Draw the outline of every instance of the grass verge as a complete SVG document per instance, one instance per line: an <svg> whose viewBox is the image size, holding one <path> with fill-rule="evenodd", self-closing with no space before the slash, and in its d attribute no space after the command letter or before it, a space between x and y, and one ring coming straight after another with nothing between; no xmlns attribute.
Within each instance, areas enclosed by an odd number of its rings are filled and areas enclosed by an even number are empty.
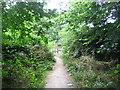
<svg viewBox="0 0 120 90"><path fill-rule="evenodd" d="M63 60L68 72L71 74L74 81L74 87L83 88L120 88L120 86L118 85L120 82L119 78L120 68L120 64L115 64L115 61L107 62L94 60L96 59L90 56L82 56L79 58L73 58L69 56L69 57L64 55L63 57L62 55Z"/></svg>

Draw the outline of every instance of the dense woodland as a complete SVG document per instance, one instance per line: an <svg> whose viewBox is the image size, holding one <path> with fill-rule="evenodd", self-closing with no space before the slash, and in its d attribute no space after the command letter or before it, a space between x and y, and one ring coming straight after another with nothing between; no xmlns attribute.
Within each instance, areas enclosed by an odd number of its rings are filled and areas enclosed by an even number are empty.
<svg viewBox="0 0 120 90"><path fill-rule="evenodd" d="M77 1L69 2L69 6L68 10L63 10L60 12L58 12L57 9L50 10L52 9L45 9L44 7L47 3L43 1L41 2L8 2L2 2L2 88L16 88L14 87L22 88L43 88L45 84L45 78L48 71L52 70L52 67L55 62L54 55L54 47L55 43L60 43L62 50L62 55L61 57L63 60L68 72L70 73L72 77L74 82L73 87L86 88L105 88L110 87L115 88L120 87L118 84L119 83L120 65L119 61L120 59L120 2L81 2Z"/></svg>

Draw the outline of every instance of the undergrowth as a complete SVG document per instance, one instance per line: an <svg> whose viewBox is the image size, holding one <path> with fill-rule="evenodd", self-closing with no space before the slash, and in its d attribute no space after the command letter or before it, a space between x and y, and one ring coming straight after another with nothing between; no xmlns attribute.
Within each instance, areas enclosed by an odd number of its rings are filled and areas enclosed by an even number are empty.
<svg viewBox="0 0 120 90"><path fill-rule="evenodd" d="M40 45L36 45L32 46L27 46L23 48L23 47L19 47L19 50L13 46L14 47L9 48L5 47L3 47L3 56L2 67L3 65L2 74L2 82L3 80L2 87L5 88L43 88L45 84L45 78L47 73L46 72L52 69L53 63L56 61L53 59L53 55L48 51L47 47ZM21 48L21 51L20 49ZM9 53L11 54L8 54Z"/></svg>
<svg viewBox="0 0 120 90"><path fill-rule="evenodd" d="M115 60L113 63L113 61L109 62L100 61L94 60L96 59L91 56L82 56L79 58L73 58L69 56L69 57L64 55L63 57L62 55L63 60L68 72L72 75L74 82L74 87L83 88L116 88L120 87L118 84L120 83L119 77L120 69L120 64L115 64Z"/></svg>

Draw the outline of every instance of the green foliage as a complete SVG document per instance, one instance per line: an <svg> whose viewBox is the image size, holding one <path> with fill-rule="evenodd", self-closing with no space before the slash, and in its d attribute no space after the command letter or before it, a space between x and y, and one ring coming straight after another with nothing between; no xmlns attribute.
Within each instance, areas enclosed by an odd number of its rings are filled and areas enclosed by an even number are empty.
<svg viewBox="0 0 120 90"><path fill-rule="evenodd" d="M62 56L63 59L66 67L67 67L67 70L71 75L74 81L74 87L83 88L115 88L120 86L118 86L119 80L119 71L120 69L116 67L120 66L119 65L118 63L115 67L110 65L112 65L112 63L111 62L95 61L94 58L93 58L89 56L83 56L78 59L66 56Z"/></svg>
<svg viewBox="0 0 120 90"><path fill-rule="evenodd" d="M2 68L3 76L3 87L26 87L39 88L43 87L45 83L44 79L47 71L52 69L53 62L55 62L53 58L54 47L53 45L57 42L61 42L62 46L64 58L64 62L67 66L68 70L72 75L74 80L76 81L77 85L81 85L81 87L100 87L98 88L105 87L114 87L118 81L117 79L119 75L119 63L116 68L113 66L117 64L115 64L111 65L115 68L112 68L110 72L108 68L109 67L108 63L100 62L101 61L119 60L120 58L120 28L120 3L118 2L77 2L71 2L69 9L67 11L63 11L60 15L56 13L56 9L52 10L48 9L43 9L46 2L42 1L43 2L11 2L7 3L2 1L2 21L3 25L2 30L2 35L3 39L2 46L3 62L2 60L3 70ZM90 57L94 55L95 59ZM111 79L104 79L105 77ZM97 72L98 69L101 73ZM101 72L105 70L107 72ZM49 51L51 48L51 52Z"/></svg>
<svg viewBox="0 0 120 90"><path fill-rule="evenodd" d="M75 57L79 57L85 52L84 54L92 55L99 60L109 61L113 59L120 59L119 55L120 51L120 35L119 22L120 13L119 3L117 2L113 2L109 3L107 2L103 3L93 2L73 2L71 5L69 10L63 14L61 15L59 23L63 24L62 25L62 29L59 33L61 34L59 34L62 39L61 38L61 42L63 45L65 53L67 52L65 51L69 52L69 55ZM64 21L60 20L64 17Z"/></svg>
<svg viewBox="0 0 120 90"><path fill-rule="evenodd" d="M120 50L120 28L118 28L120 23L120 3L118 2L80 2L75 1L70 3L70 6L68 11L61 14L58 20L60 20L57 22L63 26L60 27L63 27L59 31L60 40L63 47L63 56L64 62L68 70L71 74L75 83L75 87L95 88L118 87L119 79L118 81L119 75L119 69L115 67L116 63L119 68ZM115 62L115 63L110 63L110 61ZM94 58L90 57L93 56ZM64 20L61 19L65 18L64 19Z"/></svg>
<svg viewBox="0 0 120 90"><path fill-rule="evenodd" d="M46 31L51 25L52 27L52 23L50 19L51 17L51 12L53 12L49 10L47 13L43 8L45 4L45 2L38 2L40 3L34 2L28 2L30 3L24 2L16 2L16 4L11 3L13 2L8 3L2 2L3 7L2 10L2 19L3 25L2 32L3 30L2 38L3 36L2 49L2 54L3 58L2 63L3 67L2 71L3 75L2 80L3 78L3 88L28 88L42 88L44 85L45 84L45 80L46 72L52 69L53 63L55 62L53 58L53 54L49 52L49 50L47 46L48 44L48 39ZM8 6L10 8L5 8Z"/></svg>

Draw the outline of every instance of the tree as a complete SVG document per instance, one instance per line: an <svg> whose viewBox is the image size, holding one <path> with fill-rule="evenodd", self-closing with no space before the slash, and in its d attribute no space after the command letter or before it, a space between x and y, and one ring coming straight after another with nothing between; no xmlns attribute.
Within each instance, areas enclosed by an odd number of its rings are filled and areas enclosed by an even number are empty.
<svg viewBox="0 0 120 90"><path fill-rule="evenodd" d="M69 34L75 37L68 37L67 40L68 40L65 46L67 51L74 57L79 57L84 50L85 52L87 48L87 53L92 55L96 57L99 60L103 60L118 59L120 58L118 54L119 54L120 50L119 43L120 45L119 37L120 39L119 24L119 7L119 2L110 2L112 3L106 2L95 2L91 3L85 2L76 2L72 4L68 12L64 14L63 14L65 19L64 23L66 23L68 27L64 27L65 31L69 32L67 35ZM73 43L68 43L69 41L69 40ZM69 49L68 47L69 45ZM73 34L75 35L72 35Z"/></svg>

